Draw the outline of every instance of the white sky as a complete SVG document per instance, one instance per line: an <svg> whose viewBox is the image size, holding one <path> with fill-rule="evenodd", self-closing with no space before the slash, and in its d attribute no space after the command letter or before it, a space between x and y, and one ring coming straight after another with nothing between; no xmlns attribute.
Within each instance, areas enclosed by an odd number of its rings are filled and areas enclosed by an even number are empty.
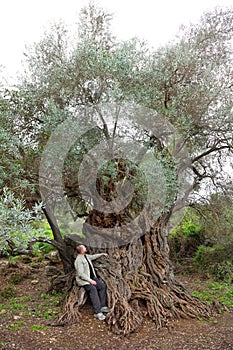
<svg viewBox="0 0 233 350"><path fill-rule="evenodd" d="M228 7L232 7L232 0L197 0L193 1L181 0L98 0L97 4L113 13L114 17L112 29L114 34L120 39L128 39L135 36L145 39L154 47L167 42L173 38L182 24L186 24L197 21L202 14L208 10L213 9L217 6ZM0 65L5 66L4 75L13 78L20 69L24 50L26 45L38 40L42 35L45 29L51 21L62 19L69 25L77 24L78 14L81 7L88 4L89 0L2 0L0 10Z"/></svg>

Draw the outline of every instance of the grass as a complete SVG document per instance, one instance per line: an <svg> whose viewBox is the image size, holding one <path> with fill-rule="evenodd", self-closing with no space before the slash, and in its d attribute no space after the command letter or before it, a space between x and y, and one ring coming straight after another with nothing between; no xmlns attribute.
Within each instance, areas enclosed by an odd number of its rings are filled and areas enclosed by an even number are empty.
<svg viewBox="0 0 233 350"><path fill-rule="evenodd" d="M49 329L49 327L37 324L36 324L34 325L33 325L29 328L31 332L32 331L45 331Z"/></svg>
<svg viewBox="0 0 233 350"><path fill-rule="evenodd" d="M25 322L21 321L17 321L13 324L10 324L9 327L9 329L16 331L17 330L22 330L22 329L25 324Z"/></svg>
<svg viewBox="0 0 233 350"><path fill-rule="evenodd" d="M24 303L19 299L20 300L13 298L9 300L10 307L13 312L18 310L22 311L23 310L27 307L25 303Z"/></svg>
<svg viewBox="0 0 233 350"><path fill-rule="evenodd" d="M233 306L233 285L230 285L226 283L220 283L211 281L207 281L206 284L205 288L204 288L200 291L193 291L192 295L200 298L205 300L207 303L211 304L212 302L217 300L222 302L222 304L228 307L232 308Z"/></svg>
<svg viewBox="0 0 233 350"><path fill-rule="evenodd" d="M8 329L13 331L17 331L21 330L25 328L25 322L21 321L16 321L16 322L7 326ZM29 327L30 332L31 331L45 331L49 329L49 327L43 325L37 324L35 324Z"/></svg>
<svg viewBox="0 0 233 350"><path fill-rule="evenodd" d="M3 312L1 316L4 317L5 314L11 315L11 314L24 316L25 317L29 317L34 316L46 320L54 317L61 311L60 307L61 295L59 294L53 295L41 294L41 300L37 300L31 295L6 299L4 301L0 306L0 313L2 310L6 310L6 312Z"/></svg>

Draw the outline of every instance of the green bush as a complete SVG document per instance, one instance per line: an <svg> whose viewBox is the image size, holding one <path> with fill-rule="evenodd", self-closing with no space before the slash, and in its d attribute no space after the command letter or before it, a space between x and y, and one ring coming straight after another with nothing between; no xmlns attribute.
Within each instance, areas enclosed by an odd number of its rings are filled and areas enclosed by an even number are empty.
<svg viewBox="0 0 233 350"><path fill-rule="evenodd" d="M183 223L175 228L171 233L169 239L169 243L171 254L171 258L175 258L177 259L187 257L193 257L195 253L199 246L203 243L204 239L202 228L201 224L194 222L188 218L184 218Z"/></svg>
<svg viewBox="0 0 233 350"><path fill-rule="evenodd" d="M219 262L218 257L216 254L216 249L213 247L206 246L202 245L200 245L197 250L195 254L194 260L197 264L199 267L206 268L212 263L216 262ZM216 260L217 258L217 261Z"/></svg>
<svg viewBox="0 0 233 350"><path fill-rule="evenodd" d="M187 237L199 237L201 233L202 228L200 224L192 222L193 221L189 220L187 222L186 220L182 226L183 234Z"/></svg>
<svg viewBox="0 0 233 350"><path fill-rule="evenodd" d="M18 198L16 198L13 192L6 188L3 188L2 193L0 200L0 223L1 221L0 230L0 256L7 256L13 253L9 247L8 241L12 243L15 247L19 249L27 249L28 242L34 238L43 235L39 230L34 233L32 226L32 220L40 220L41 216L41 204L36 205L31 211L25 207L25 200Z"/></svg>
<svg viewBox="0 0 233 350"><path fill-rule="evenodd" d="M217 244L211 247L207 247L203 245L199 247L195 255L194 260L198 266L201 271L205 270L205 272L211 274L216 280L231 283L233 282L233 265L232 248L232 244L230 240L229 242L221 245Z"/></svg>
<svg viewBox="0 0 233 350"><path fill-rule="evenodd" d="M211 196L205 205L196 203L195 207L189 208L186 211L181 222L175 221L176 226L171 232L169 237L170 255L177 266L182 266L186 272L194 271L199 272L203 272L210 275L216 280L228 283L232 283L233 279L233 220L233 204L230 199L221 195L217 194ZM186 259L185 264L183 259Z"/></svg>
<svg viewBox="0 0 233 350"><path fill-rule="evenodd" d="M53 250L54 250L54 248L51 244L42 242L39 242L34 245L34 250L35 254L37 254L42 253L47 254Z"/></svg>
<svg viewBox="0 0 233 350"><path fill-rule="evenodd" d="M37 254L43 253L46 254L54 250L54 248L51 244L43 242L38 242L34 244L34 253ZM43 236L47 237L48 238L53 239L53 234L51 228L50 228L48 223L44 221L42 221L38 223L34 223L35 227L36 227L35 230L42 230L43 232Z"/></svg>
<svg viewBox="0 0 233 350"><path fill-rule="evenodd" d="M216 280L221 281L223 281L230 284L233 283L233 263L230 261L224 261L219 263L211 265L210 264L209 271L213 277L214 276Z"/></svg>

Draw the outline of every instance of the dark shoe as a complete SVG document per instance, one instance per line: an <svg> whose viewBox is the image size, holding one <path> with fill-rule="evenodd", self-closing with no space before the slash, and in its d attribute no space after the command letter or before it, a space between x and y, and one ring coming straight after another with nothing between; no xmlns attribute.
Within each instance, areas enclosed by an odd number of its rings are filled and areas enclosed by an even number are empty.
<svg viewBox="0 0 233 350"><path fill-rule="evenodd" d="M107 306L105 306L101 308L101 312L103 312L107 313L111 311Z"/></svg>
<svg viewBox="0 0 233 350"><path fill-rule="evenodd" d="M94 313L94 317L95 317L102 321L105 320L106 317L104 316L102 312L99 313L95 314Z"/></svg>

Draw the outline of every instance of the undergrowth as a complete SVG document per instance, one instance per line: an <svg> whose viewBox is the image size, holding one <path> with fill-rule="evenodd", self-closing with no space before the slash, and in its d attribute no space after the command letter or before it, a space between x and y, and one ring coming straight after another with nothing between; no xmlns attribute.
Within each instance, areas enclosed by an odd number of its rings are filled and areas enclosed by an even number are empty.
<svg viewBox="0 0 233 350"><path fill-rule="evenodd" d="M230 308L233 308L233 285L230 285L226 283L222 283L211 281L207 281L204 288L200 290L193 291L192 295L200 298L205 300L206 302L210 304L215 301L220 301L224 305Z"/></svg>

